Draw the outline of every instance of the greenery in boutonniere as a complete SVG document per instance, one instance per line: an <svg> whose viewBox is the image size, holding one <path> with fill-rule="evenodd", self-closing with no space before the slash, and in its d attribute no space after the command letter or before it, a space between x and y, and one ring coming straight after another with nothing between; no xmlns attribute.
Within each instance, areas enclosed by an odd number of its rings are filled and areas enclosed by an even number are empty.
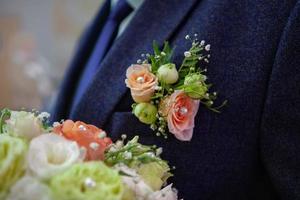
<svg viewBox="0 0 300 200"><path fill-rule="evenodd" d="M177 67L172 61L172 55L174 51L170 46L168 42L165 42L161 51L156 42L153 42L153 54L142 54L142 59L139 59L136 64L129 67L126 74L127 78L125 82L128 88L130 88L132 96L135 102L132 106L133 108L133 113L142 123L149 124L151 128L155 131L158 136L162 135L167 139L167 129L174 134L176 138L183 141L187 141L192 138L194 123L194 119L200 103L204 105L214 112L219 113L221 108L228 102L224 101L220 106L214 106L214 102L217 97L217 92L210 92L211 85L207 80L206 69L199 66L209 62L210 54L210 45L205 43L205 41L198 41L196 33L192 39L188 34L185 39L191 41L191 48L183 53L184 58L180 66Z"/></svg>

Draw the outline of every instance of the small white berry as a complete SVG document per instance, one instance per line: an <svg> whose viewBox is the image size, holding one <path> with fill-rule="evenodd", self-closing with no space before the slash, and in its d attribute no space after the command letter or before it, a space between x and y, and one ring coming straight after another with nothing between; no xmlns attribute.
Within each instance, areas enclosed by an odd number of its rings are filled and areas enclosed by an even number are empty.
<svg viewBox="0 0 300 200"><path fill-rule="evenodd" d="M190 57L191 56L191 52L187 51L185 51L184 54L185 57Z"/></svg>
<svg viewBox="0 0 300 200"><path fill-rule="evenodd" d="M60 125L60 123L58 122L54 122L53 125L54 128Z"/></svg>
<svg viewBox="0 0 300 200"><path fill-rule="evenodd" d="M127 137L127 135L126 134L122 134L121 137L124 141Z"/></svg>
<svg viewBox="0 0 300 200"><path fill-rule="evenodd" d="M124 158L127 159L131 159L132 157L132 153L127 151L125 152L124 153Z"/></svg>
<svg viewBox="0 0 300 200"><path fill-rule="evenodd" d="M210 51L210 46L211 48L210 44L207 44L205 47L206 52L207 51Z"/></svg>
<svg viewBox="0 0 300 200"><path fill-rule="evenodd" d="M96 187L96 182L92 179L93 178L87 177L84 182L85 186L89 188L93 188Z"/></svg>
<svg viewBox="0 0 300 200"><path fill-rule="evenodd" d="M138 77L137 77L136 81L141 84L143 84L145 81L144 77L140 76Z"/></svg>
<svg viewBox="0 0 300 200"><path fill-rule="evenodd" d="M80 129L78 130L85 131L87 130L85 126L84 125L80 125L78 128Z"/></svg>
<svg viewBox="0 0 300 200"><path fill-rule="evenodd" d="M95 151L99 148L99 144L95 142L91 142L89 146L91 146L89 147Z"/></svg>
<svg viewBox="0 0 300 200"><path fill-rule="evenodd" d="M98 136L101 140L102 139L105 138L107 134L106 133L105 131L101 131Z"/></svg>

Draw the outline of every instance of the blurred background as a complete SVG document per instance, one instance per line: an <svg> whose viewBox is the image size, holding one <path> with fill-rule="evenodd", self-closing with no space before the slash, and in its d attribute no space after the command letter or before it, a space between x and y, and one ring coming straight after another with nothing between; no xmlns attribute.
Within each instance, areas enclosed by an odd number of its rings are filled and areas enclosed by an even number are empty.
<svg viewBox="0 0 300 200"><path fill-rule="evenodd" d="M0 109L7 107L14 109L19 109L23 108L30 109L34 108L39 109L47 109L55 97L59 84L63 77L64 72L70 60L78 38L83 30L88 24L97 11L103 0L0 0Z"/></svg>

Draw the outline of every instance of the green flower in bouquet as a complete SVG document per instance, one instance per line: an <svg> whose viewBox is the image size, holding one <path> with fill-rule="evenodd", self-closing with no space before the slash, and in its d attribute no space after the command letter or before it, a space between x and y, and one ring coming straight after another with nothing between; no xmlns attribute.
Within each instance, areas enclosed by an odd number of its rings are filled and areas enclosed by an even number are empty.
<svg viewBox="0 0 300 200"><path fill-rule="evenodd" d="M122 200L139 200L143 199L147 200L162 199L160 198L152 198L153 195L160 195L155 193L160 191L164 183L166 183L166 179L170 176L169 169L168 165L161 165L161 163L155 162L140 165L138 170L129 167L121 163L114 166L113 168L118 170L121 176L122 176L122 180L124 184L124 191L123 195ZM176 198L171 198L174 199Z"/></svg>
<svg viewBox="0 0 300 200"><path fill-rule="evenodd" d="M103 199L108 200L117 200L121 199L123 192L123 185L121 179L117 171L112 169L108 167L102 162L98 161L99 162L89 162L81 163L73 165L70 169L63 173L55 176L50 180L50 187L52 190L54 199L65 200L99 200Z"/></svg>
<svg viewBox="0 0 300 200"><path fill-rule="evenodd" d="M27 145L25 141L19 138L16 138L5 134L1 134L0 137L0 199L3 199L11 186L24 174L26 166L25 162L27 147Z"/></svg>
<svg viewBox="0 0 300 200"><path fill-rule="evenodd" d="M170 173L170 169L167 163L165 162L150 162L152 163L143 164L138 167L137 171L138 173L147 184L155 191L156 191L160 190L163 185L167 180L167 179L173 175Z"/></svg>
<svg viewBox="0 0 300 200"><path fill-rule="evenodd" d="M140 137L136 136L125 145L124 146L123 141L116 142L116 145L111 146L111 147L105 155L105 162L109 165L113 166L119 164L124 164L133 169L137 171L137 172L142 178L154 191L159 190L166 181L172 175L170 172L170 168L166 161L162 160L159 156L162 152L161 148L157 148L156 146L151 146L143 145L137 142Z"/></svg>
<svg viewBox="0 0 300 200"><path fill-rule="evenodd" d="M124 184L124 190L122 198L122 200L139 200L143 199L146 200L149 195L153 193L153 191L150 186L146 183L145 182L135 169L129 168L129 167L125 165L120 163L121 164L118 164L113 167L114 169L118 170L122 178L122 180Z"/></svg>

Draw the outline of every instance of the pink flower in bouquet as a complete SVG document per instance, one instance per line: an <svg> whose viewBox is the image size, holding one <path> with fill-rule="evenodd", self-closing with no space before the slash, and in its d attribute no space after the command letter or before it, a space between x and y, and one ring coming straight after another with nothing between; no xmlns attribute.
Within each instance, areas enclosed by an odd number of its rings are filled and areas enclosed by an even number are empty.
<svg viewBox="0 0 300 200"><path fill-rule="evenodd" d="M133 98L135 102L139 103L143 102L147 102L151 100L151 98L154 94L155 90L155 88L158 84L158 80L156 76L152 73L150 71L150 67L152 67L148 64L144 64L140 65L131 65L127 70L126 75L127 79L125 81L127 87L130 88L132 97Z"/></svg>
<svg viewBox="0 0 300 200"><path fill-rule="evenodd" d="M182 91L175 91L172 95L163 100L160 105L159 112L167 119L169 131L174 134L176 138L182 141L190 141L192 137L193 133L194 123L194 119L197 113L199 106L200 100L195 100L189 97Z"/></svg>
<svg viewBox="0 0 300 200"><path fill-rule="evenodd" d="M86 160L103 160L104 158L104 152L109 145L112 144L112 140L108 137L106 135L105 131L102 130L92 125L86 124L83 122L79 122L81 121L74 122L71 120L67 120L64 122L54 127L54 132L58 134L62 135L66 138L77 142L79 146L86 148L87 152L86 156Z"/></svg>

